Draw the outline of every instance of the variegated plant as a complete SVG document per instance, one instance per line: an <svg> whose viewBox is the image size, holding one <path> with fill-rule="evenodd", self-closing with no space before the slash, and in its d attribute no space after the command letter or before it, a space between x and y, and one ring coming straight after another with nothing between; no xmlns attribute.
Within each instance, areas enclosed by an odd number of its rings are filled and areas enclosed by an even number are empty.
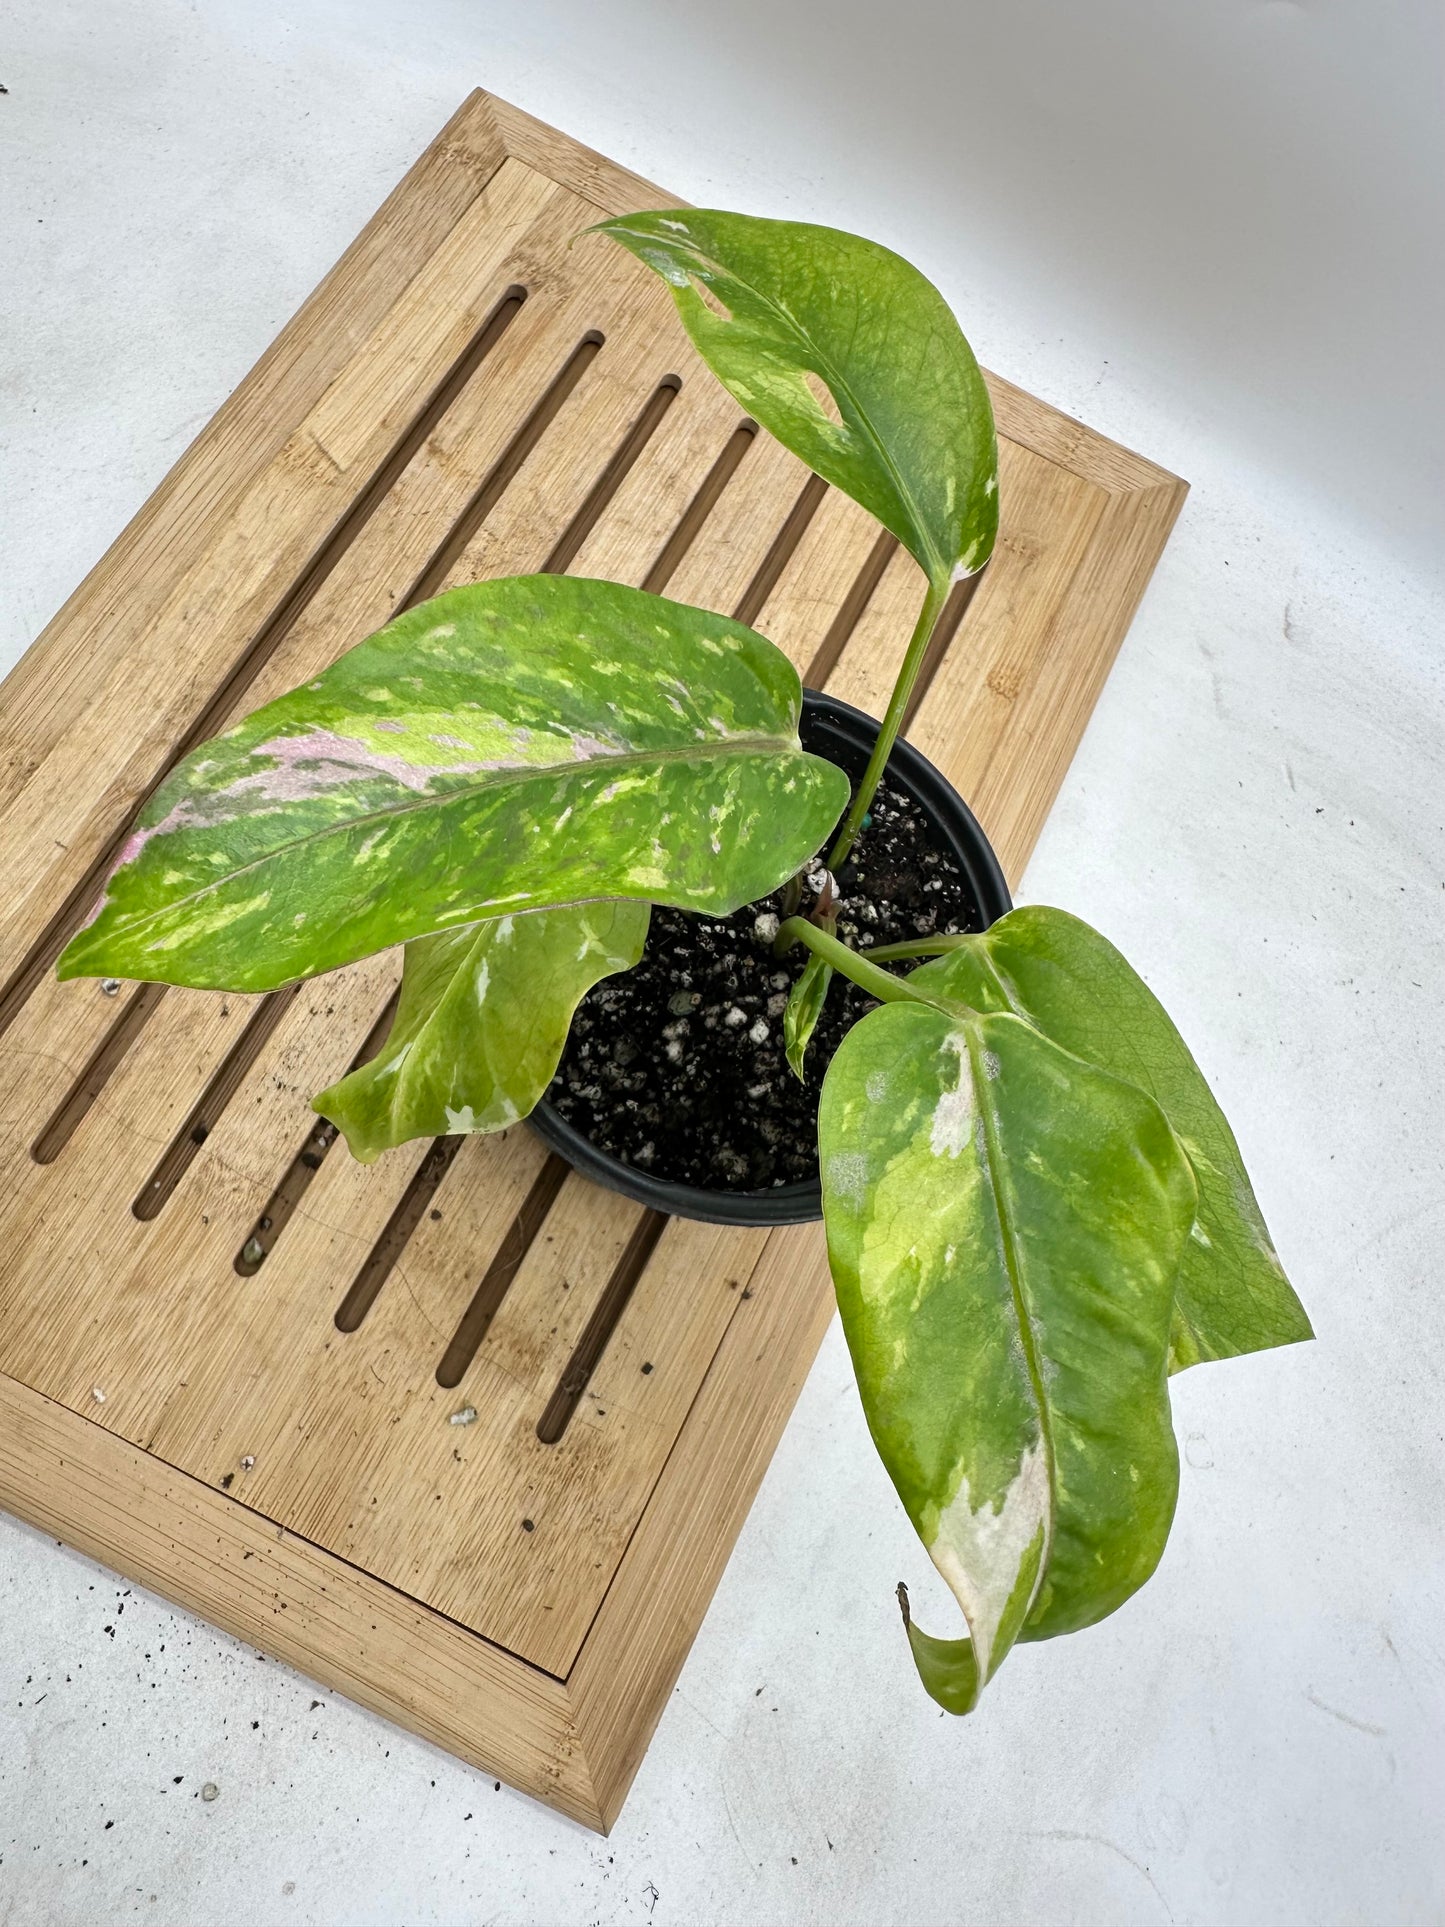
<svg viewBox="0 0 1445 1927"><path fill-rule="evenodd" d="M923 567L926 594L864 778L851 798L841 771L800 748L798 676L772 643L736 621L608 582L541 576L474 583L409 610L322 673L184 759L142 811L91 920L64 952L59 971L248 991L272 989L404 943L399 1011L381 1052L314 1100L364 1160L417 1136L503 1129L532 1109L554 1074L576 1004L592 983L639 960L652 902L717 916L784 886L832 837L827 867L839 867L864 820L951 585L986 564L997 532L997 451L988 393L969 347L936 289L887 249L825 228L690 211L630 215L600 228L667 280L696 348L753 418L896 535ZM831 1060L817 1125L830 1264L869 1427L911 1520L962 1609L968 1637L935 1639L904 1618L920 1677L942 1706L966 1713L1013 1644L1075 1630L1112 1611L1150 1576L1168 1536L1178 1482L1167 1375L1188 1365L1308 1338L1309 1325L1280 1268L1227 1123L1167 1015L1114 948L1060 910L1020 908L982 934L858 953L837 938L826 889L812 915L787 919L777 943L810 950L786 1016L788 1056L797 1070L838 969L878 999Z"/></svg>

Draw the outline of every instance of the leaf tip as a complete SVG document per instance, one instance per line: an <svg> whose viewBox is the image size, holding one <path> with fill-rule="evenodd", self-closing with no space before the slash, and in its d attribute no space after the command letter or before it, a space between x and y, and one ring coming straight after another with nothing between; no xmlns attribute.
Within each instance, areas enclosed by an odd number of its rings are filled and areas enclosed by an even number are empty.
<svg viewBox="0 0 1445 1927"><path fill-rule="evenodd" d="M336 1101L346 1080L339 1083L323 1090L311 1099L310 1108L334 1127L346 1143L348 1151L355 1161L364 1164L374 1164L385 1145L368 1143L356 1128L354 1120L348 1124L344 1105Z"/></svg>

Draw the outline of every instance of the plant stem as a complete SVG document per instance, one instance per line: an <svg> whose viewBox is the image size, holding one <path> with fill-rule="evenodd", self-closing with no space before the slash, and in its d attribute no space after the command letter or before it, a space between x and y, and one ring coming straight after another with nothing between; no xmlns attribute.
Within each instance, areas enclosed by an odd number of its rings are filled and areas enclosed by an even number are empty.
<svg viewBox="0 0 1445 1927"><path fill-rule="evenodd" d="M803 917L792 917L781 926L775 947L782 954L796 943L801 942L878 1001L914 1001L936 1004L936 1000L910 988L906 980L880 968L843 942Z"/></svg>
<svg viewBox="0 0 1445 1927"><path fill-rule="evenodd" d="M931 939L878 946L867 951L868 957L874 961L903 959L946 954L974 940L968 933L944 934Z"/></svg>
<svg viewBox="0 0 1445 1927"><path fill-rule="evenodd" d="M829 854L826 867L835 873L850 851L868 811L902 725L904 713L949 590L930 584L865 772Z"/></svg>

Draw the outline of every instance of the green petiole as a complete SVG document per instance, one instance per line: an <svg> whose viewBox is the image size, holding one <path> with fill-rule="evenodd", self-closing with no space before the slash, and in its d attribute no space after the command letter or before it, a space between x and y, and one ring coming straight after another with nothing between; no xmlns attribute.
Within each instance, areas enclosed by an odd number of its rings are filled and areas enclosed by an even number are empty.
<svg viewBox="0 0 1445 1927"><path fill-rule="evenodd" d="M852 848L873 799L904 720L905 711L951 585L934 582L929 587L863 777L828 856L827 868L835 874Z"/></svg>
<svg viewBox="0 0 1445 1927"><path fill-rule="evenodd" d="M943 934L934 938L879 946L869 950L868 955L872 961L886 960L890 961L947 954L974 940L968 933Z"/></svg>
<svg viewBox="0 0 1445 1927"><path fill-rule="evenodd" d="M806 918L795 916L782 923L774 947L780 955L800 941L832 967L881 1002L915 1001L939 1008L940 1000L910 988L907 980L885 970Z"/></svg>

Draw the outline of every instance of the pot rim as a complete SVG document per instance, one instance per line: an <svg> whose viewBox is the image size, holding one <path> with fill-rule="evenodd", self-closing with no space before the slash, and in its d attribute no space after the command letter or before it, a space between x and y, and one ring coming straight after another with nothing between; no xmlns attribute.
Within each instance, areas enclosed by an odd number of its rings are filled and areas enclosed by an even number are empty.
<svg viewBox="0 0 1445 1927"><path fill-rule="evenodd" d="M548 1146L583 1175L663 1214L716 1224L765 1228L818 1221L822 1216L821 1182L817 1178L754 1192L715 1190L656 1178L596 1147L582 1132L562 1118L543 1098L527 1119ZM890 755L886 773L914 796L963 866L985 928L1012 909L1011 894L995 853L969 807L945 777L920 751L900 737ZM838 698L804 688L803 716L866 754L876 742L880 721Z"/></svg>

